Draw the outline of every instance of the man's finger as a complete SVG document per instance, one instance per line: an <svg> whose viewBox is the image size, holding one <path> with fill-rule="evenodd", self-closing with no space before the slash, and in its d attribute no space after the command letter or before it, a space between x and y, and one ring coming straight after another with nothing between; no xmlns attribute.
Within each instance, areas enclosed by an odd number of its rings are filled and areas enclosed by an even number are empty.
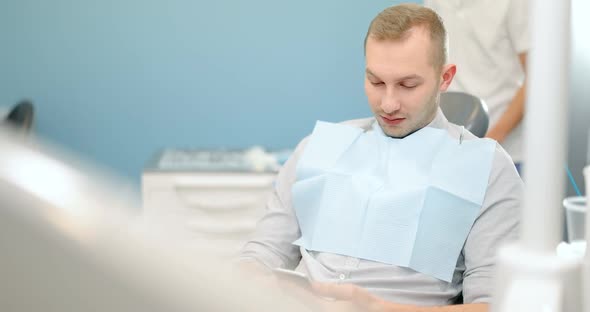
<svg viewBox="0 0 590 312"><path fill-rule="evenodd" d="M351 300L355 292L355 286L351 284L335 284L327 283L315 282L311 284L315 293L319 295L325 297L333 298L339 300Z"/></svg>

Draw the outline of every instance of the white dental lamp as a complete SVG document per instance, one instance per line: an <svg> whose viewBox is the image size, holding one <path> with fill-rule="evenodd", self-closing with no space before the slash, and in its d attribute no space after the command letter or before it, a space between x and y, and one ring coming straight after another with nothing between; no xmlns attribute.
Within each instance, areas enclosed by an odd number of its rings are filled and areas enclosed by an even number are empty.
<svg viewBox="0 0 590 312"><path fill-rule="evenodd" d="M590 293L590 269L590 257L587 252L583 262L578 259L559 257L556 253L556 247L561 240L563 220L561 203L564 192L563 165L566 159L567 112L570 45L570 0L546 1L532 1L532 45L528 58L527 104L525 122L525 192L520 241L502 248L497 255L497 269L491 310L495 312L520 311L590 312L590 297L583 295ZM587 195L590 187L590 168L585 168ZM590 224L590 213L586 213L586 224ZM586 240L590 239L590 229L586 233Z"/></svg>

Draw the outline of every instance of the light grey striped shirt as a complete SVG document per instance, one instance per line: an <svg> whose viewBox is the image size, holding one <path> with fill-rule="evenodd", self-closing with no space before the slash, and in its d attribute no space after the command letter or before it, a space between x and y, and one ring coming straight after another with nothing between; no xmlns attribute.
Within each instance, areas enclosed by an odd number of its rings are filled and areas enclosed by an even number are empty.
<svg viewBox="0 0 590 312"><path fill-rule="evenodd" d="M296 179L296 166L308 139L304 139L298 146L292 156L278 174L274 191L267 204L267 212L259 222L254 236L243 248L240 255L241 260L253 259L270 268L289 268L308 274L313 280L340 283L353 283L386 300L399 303L430 306L450 304L462 291L465 303L489 302L491 294L491 277L493 272L494 256L498 246L505 241L515 239L518 231L523 189L523 184L508 154L497 144L484 202L467 238L457 262L452 282L446 282L408 268L330 253L310 251L291 244L300 237L299 225L292 205L291 188ZM436 118L427 126L447 130L452 137L459 138L462 128L449 122L439 109ZM345 123L370 131L375 118L350 120ZM466 130L463 139L478 139Z"/></svg>

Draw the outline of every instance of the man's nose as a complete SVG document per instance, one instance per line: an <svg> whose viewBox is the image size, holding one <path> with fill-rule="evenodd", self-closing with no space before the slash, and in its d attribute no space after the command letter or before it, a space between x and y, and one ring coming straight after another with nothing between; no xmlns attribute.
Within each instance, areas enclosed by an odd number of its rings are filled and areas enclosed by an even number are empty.
<svg viewBox="0 0 590 312"><path fill-rule="evenodd" d="M381 108L385 114L392 114L399 110L401 106L399 100L394 93L393 90L387 90L384 95L381 102Z"/></svg>

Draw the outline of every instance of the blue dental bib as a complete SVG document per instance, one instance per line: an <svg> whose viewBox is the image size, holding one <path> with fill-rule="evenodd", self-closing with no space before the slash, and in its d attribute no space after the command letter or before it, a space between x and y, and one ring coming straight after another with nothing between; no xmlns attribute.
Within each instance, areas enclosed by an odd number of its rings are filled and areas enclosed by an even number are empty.
<svg viewBox="0 0 590 312"><path fill-rule="evenodd" d="M488 139L465 140L461 142L450 136L446 130L426 127L402 139L386 137L376 122L372 131L365 132L362 128L318 121L297 166L297 179L292 189L293 203L302 236L293 243L309 250L332 253L406 267L448 282L452 279L458 257L483 202L492 165L496 142Z"/></svg>

